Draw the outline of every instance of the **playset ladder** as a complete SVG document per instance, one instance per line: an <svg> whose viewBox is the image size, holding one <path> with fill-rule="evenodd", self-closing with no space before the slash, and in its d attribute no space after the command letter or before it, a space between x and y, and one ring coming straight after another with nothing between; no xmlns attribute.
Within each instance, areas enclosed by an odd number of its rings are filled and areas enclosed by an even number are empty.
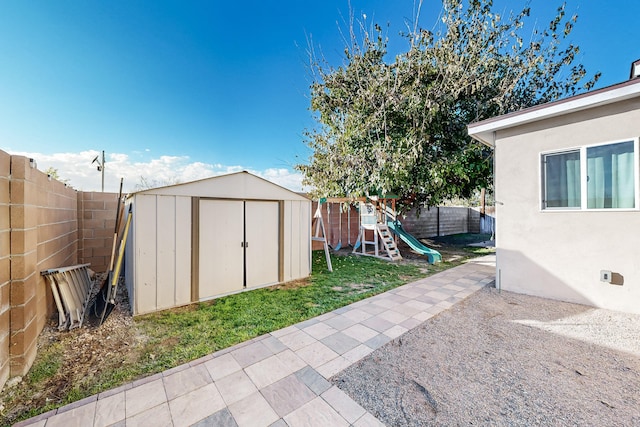
<svg viewBox="0 0 640 427"><path fill-rule="evenodd" d="M388 256L392 261L401 260L402 258L401 254L396 244L394 237L386 224L378 223L376 227L378 233Z"/></svg>
<svg viewBox="0 0 640 427"><path fill-rule="evenodd" d="M380 203L379 199L371 200L375 203L360 202L360 229L358 238L353 253L372 256L392 261L402 260L402 257L396 243L395 238L386 223L387 217L395 218L395 208L389 209L384 200ZM367 230L374 235L372 240L367 240ZM367 249L367 245L373 245L373 252ZM360 253L355 249L360 247Z"/></svg>
<svg viewBox="0 0 640 427"><path fill-rule="evenodd" d="M394 237L386 224L378 223L374 225L361 226L357 241L353 251L354 254L372 256L392 261L402 260L400 252L396 245ZM373 240L366 240L366 231L373 231ZM373 252L367 249L368 245L373 245ZM379 244L381 241L382 245Z"/></svg>

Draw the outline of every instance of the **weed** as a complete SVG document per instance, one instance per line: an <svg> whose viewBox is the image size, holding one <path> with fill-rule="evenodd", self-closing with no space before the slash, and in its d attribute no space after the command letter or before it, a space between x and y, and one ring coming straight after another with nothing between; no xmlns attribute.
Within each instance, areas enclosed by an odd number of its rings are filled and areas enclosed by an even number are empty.
<svg viewBox="0 0 640 427"><path fill-rule="evenodd" d="M38 357L34 363L25 379L28 383L37 384L43 382L56 375L62 363L63 355L63 346L58 341L49 346L40 350Z"/></svg>

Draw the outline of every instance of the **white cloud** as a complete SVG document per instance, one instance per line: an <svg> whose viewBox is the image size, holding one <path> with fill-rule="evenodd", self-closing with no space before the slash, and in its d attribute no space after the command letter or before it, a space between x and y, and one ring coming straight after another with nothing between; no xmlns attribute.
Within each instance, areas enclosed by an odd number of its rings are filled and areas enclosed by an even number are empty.
<svg viewBox="0 0 640 427"><path fill-rule="evenodd" d="M302 174L285 168L271 168L264 170L257 170L237 165L230 165L215 164L193 161L187 156L161 156L145 161L132 161L128 154L118 153L108 153L105 160L105 192L118 192L120 177L124 178L124 192L136 191L143 182L159 185L167 185L180 182L188 182L218 175L246 170L252 173L293 191L302 191ZM22 152L11 152L12 155L20 155L35 159L39 170L43 171L51 167L56 169L60 178L68 181L69 185L78 190L85 191L101 191L101 172L97 170L97 163L91 163L94 158L101 155L99 151L91 150L74 153L59 153L49 154Z"/></svg>
<svg viewBox="0 0 640 427"><path fill-rule="evenodd" d="M302 180L302 175L298 172L293 172L285 168L274 169L274 167L261 172L252 172L266 179L283 187L296 191L303 191Z"/></svg>

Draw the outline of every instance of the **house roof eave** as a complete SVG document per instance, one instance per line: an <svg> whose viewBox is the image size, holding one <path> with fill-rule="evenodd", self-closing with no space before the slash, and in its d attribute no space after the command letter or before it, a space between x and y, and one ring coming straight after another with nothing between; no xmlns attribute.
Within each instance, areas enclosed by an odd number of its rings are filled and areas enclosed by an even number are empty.
<svg viewBox="0 0 640 427"><path fill-rule="evenodd" d="M635 79L594 91L585 93L561 100L543 104L500 116L474 123L468 124L468 132L471 137L489 146L493 146L493 133L497 131L568 114L633 98L640 96L640 79Z"/></svg>
<svg viewBox="0 0 640 427"><path fill-rule="evenodd" d="M490 132L475 133L473 134L469 130L469 135L474 139L479 142L487 146L492 149L496 148L495 147L495 132L492 131Z"/></svg>

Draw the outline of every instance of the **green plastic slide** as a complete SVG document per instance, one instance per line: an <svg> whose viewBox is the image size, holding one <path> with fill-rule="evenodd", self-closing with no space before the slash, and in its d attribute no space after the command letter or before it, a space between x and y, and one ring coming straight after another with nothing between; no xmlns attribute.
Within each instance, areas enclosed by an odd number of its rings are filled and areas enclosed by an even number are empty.
<svg viewBox="0 0 640 427"><path fill-rule="evenodd" d="M415 237L403 229L402 224L398 221L387 221L388 227L406 243L415 251L420 254L427 256L428 260L431 264L442 261L442 257L439 252L424 245Z"/></svg>

